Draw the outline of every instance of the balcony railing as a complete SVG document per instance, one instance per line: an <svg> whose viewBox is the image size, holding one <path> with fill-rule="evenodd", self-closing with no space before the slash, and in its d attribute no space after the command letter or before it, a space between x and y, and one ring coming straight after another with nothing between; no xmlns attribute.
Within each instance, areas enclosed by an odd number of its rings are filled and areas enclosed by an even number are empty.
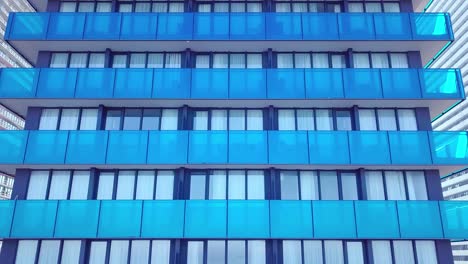
<svg viewBox="0 0 468 264"><path fill-rule="evenodd" d="M409 165L413 166L432 165L468 165L468 132L386 131L208 131L0 131L0 145L3 151L0 152L0 164L54 165L69 164L110 164L114 165L137 164L162 165L167 164L231 164L282 165L286 164L315 165Z"/></svg>
<svg viewBox="0 0 468 264"><path fill-rule="evenodd" d="M291 13L12 13L10 17L5 37L8 40L453 40L453 34L449 15L441 13Z"/></svg>
<svg viewBox="0 0 468 264"><path fill-rule="evenodd" d="M40 69L0 69L0 98L61 98L144 99L337 99L460 99L465 97L460 71L455 69L113 69L109 68L97 69L63 69L44 68Z"/></svg>
<svg viewBox="0 0 468 264"><path fill-rule="evenodd" d="M16 201L0 201L0 237L17 239L52 238L62 239L97 238L227 238L260 239L276 238L283 239L461 239L468 239L468 203L452 201L312 201L262 200L172 200L140 201L119 200L109 201L89 200L85 201L18 200Z"/></svg>

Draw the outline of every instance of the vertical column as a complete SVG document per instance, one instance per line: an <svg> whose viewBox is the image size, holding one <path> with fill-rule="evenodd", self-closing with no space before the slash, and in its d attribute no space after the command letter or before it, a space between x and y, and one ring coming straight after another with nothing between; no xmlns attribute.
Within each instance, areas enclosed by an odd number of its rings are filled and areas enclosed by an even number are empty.
<svg viewBox="0 0 468 264"><path fill-rule="evenodd" d="M112 53L111 49L107 48L105 51L105 59L104 68L112 68L112 64L111 53Z"/></svg>
<svg viewBox="0 0 468 264"><path fill-rule="evenodd" d="M29 107L27 111L27 113L25 121L25 130L37 130L39 129L40 119L42 111L42 109L38 107Z"/></svg>
<svg viewBox="0 0 468 264"><path fill-rule="evenodd" d="M354 68L353 54L353 50L350 48L346 51L346 59L347 67L350 68ZM347 6L347 5L348 4L344 5Z"/></svg>
<svg viewBox="0 0 468 264"><path fill-rule="evenodd" d="M86 258L87 258L87 254L89 254L89 249L88 245L87 240L81 240L81 246L79 260L78 264L85 264L87 263Z"/></svg>
<svg viewBox="0 0 468 264"><path fill-rule="evenodd" d="M26 198L28 187L30 176L30 170L28 169L17 169L16 172L14 185L13 187L11 199L14 200L25 200Z"/></svg>
<svg viewBox="0 0 468 264"><path fill-rule="evenodd" d="M39 68L47 68L50 66L51 58L51 54L53 54L49 51L40 51L39 50L38 55L36 62L36 67Z"/></svg>
<svg viewBox="0 0 468 264"><path fill-rule="evenodd" d="M354 128L354 130L360 130L359 117L359 110L357 105L353 105L352 109L352 128Z"/></svg>
<svg viewBox="0 0 468 264"><path fill-rule="evenodd" d="M96 168L91 168L90 171L90 176L88 188L88 195L87 199L90 200L91 200L95 199L97 192L98 183L99 175L99 170Z"/></svg>
<svg viewBox="0 0 468 264"><path fill-rule="evenodd" d="M409 52L408 53L408 64L409 68L423 68L420 52L418 51L411 51Z"/></svg>
<svg viewBox="0 0 468 264"><path fill-rule="evenodd" d="M444 200L443 195L443 193L440 180L440 175L438 170L428 170L426 171L425 171L427 190L428 196L428 200Z"/></svg>
<svg viewBox="0 0 468 264"><path fill-rule="evenodd" d="M366 200L367 200L366 186L365 175L365 171L363 168L359 168L361 169L357 170L357 177L358 191L358 195L359 199Z"/></svg>
<svg viewBox="0 0 468 264"><path fill-rule="evenodd" d="M437 253L438 263L454 263L451 245L450 242L450 240L437 240L435 241Z"/></svg>
<svg viewBox="0 0 468 264"><path fill-rule="evenodd" d="M403 12L409 12L407 13L413 12L413 8L412 1L410 0L400 0L400 11Z"/></svg>
<svg viewBox="0 0 468 264"><path fill-rule="evenodd" d="M2 246L0 253L0 259L2 264L13 264L15 263L16 253L18 245L18 240L4 240Z"/></svg>
<svg viewBox="0 0 468 264"><path fill-rule="evenodd" d="M432 131L431 120L429 109L428 107L418 107L420 108L416 108L415 111L417 123L418 130L428 131Z"/></svg>
<svg viewBox="0 0 468 264"><path fill-rule="evenodd" d="M184 168L180 168L175 170L174 189L174 199L177 200L182 200L187 199L190 197L185 194L189 193L184 191L185 179L186 169Z"/></svg>
<svg viewBox="0 0 468 264"><path fill-rule="evenodd" d="M46 11L49 12L58 12L60 9L60 1L58 0L49 0L47 3L47 7ZM37 9L36 11L38 11Z"/></svg>
<svg viewBox="0 0 468 264"><path fill-rule="evenodd" d="M100 104L98 108L97 126L96 130L105 130L105 109L104 105Z"/></svg>

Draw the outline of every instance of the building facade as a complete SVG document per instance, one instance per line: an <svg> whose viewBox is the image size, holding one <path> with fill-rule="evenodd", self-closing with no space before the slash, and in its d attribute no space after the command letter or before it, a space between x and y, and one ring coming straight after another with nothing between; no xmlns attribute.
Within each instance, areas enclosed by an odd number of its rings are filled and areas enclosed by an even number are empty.
<svg viewBox="0 0 468 264"><path fill-rule="evenodd" d="M449 264L453 262L450 239L468 238L468 210L465 202L443 201L440 174L468 165L468 132L432 132L431 120L444 109L465 97L460 71L456 69L431 70L422 68L453 36L449 14L419 14L421 1L353 1L72 1L30 1L39 13L15 13L9 17L5 39L35 65L34 69L3 69L0 73L0 102L26 118L25 131L0 131L0 141L6 151L0 154L0 170L15 174L14 200L0 203L0 213L6 217L0 223L0 234L4 239L0 257L3 263L58 263L289 264L323 263L330 264Z"/></svg>

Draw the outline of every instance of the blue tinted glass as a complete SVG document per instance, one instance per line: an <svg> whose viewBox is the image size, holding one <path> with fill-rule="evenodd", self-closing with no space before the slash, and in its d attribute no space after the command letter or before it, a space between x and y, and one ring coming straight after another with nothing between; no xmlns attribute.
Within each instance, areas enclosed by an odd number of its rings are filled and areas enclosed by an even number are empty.
<svg viewBox="0 0 468 264"><path fill-rule="evenodd" d="M265 17L264 13L230 13L230 39L235 40L265 40Z"/></svg>
<svg viewBox="0 0 468 264"><path fill-rule="evenodd" d="M194 13L194 26L193 39L196 40L211 40L209 39L218 40L229 39L229 13Z"/></svg>
<svg viewBox="0 0 468 264"><path fill-rule="evenodd" d="M158 13L158 22L157 39L164 40L188 40L192 39L193 23L193 14L187 13Z"/></svg>
<svg viewBox="0 0 468 264"><path fill-rule="evenodd" d="M188 137L188 131L150 131L149 135L148 156L148 164L187 164Z"/></svg>
<svg viewBox="0 0 468 264"><path fill-rule="evenodd" d="M308 164L309 162L307 136L307 131L268 131L269 149L269 160L270 164Z"/></svg>
<svg viewBox="0 0 468 264"><path fill-rule="evenodd" d="M350 162L348 140L347 132L343 131L308 131L309 141L309 146L310 164L349 164Z"/></svg>
<svg viewBox="0 0 468 264"><path fill-rule="evenodd" d="M269 238L270 236L269 211L269 202L260 200L251 200L247 201L239 200L228 200L228 238Z"/></svg>
<svg viewBox="0 0 468 264"><path fill-rule="evenodd" d="M141 237L156 238L182 238L184 230L184 213L185 201L181 200L168 201L144 201L143 208L142 231Z"/></svg>
<svg viewBox="0 0 468 264"><path fill-rule="evenodd" d="M440 208L442 219L443 226L444 230L444 237L452 239L466 239L468 236L468 203L465 201L449 201L451 202L441 201L440 204Z"/></svg>
<svg viewBox="0 0 468 264"><path fill-rule="evenodd" d="M13 218L13 214L15 205L15 201L0 201L0 215L3 217L0 217L0 237L5 238L11 237L10 236L10 230Z"/></svg>
<svg viewBox="0 0 468 264"><path fill-rule="evenodd" d="M344 91L346 98L381 98L383 97L379 70L375 69L343 69L344 87Z"/></svg>
<svg viewBox="0 0 468 264"><path fill-rule="evenodd" d="M164 99L169 98L173 99L174 98L180 99L181 98L190 98L190 91L191 69L154 69L153 86L153 98L160 98Z"/></svg>
<svg viewBox="0 0 468 264"><path fill-rule="evenodd" d="M429 136L431 144L432 159L435 164L468 164L468 132L429 132Z"/></svg>
<svg viewBox="0 0 468 264"><path fill-rule="evenodd" d="M218 163L227 163L228 155L228 131L191 131L189 135L189 163L192 164L205 163L209 164Z"/></svg>
<svg viewBox="0 0 468 264"><path fill-rule="evenodd" d="M348 133L350 146L351 162L354 164L390 164L390 153L389 146L388 137L386 132L357 131L349 131Z"/></svg>
<svg viewBox="0 0 468 264"><path fill-rule="evenodd" d="M43 39L46 37L47 29L49 22L49 13L40 13L30 12L28 13L15 13L12 19L11 27L9 35L9 39L13 39L17 40L24 39Z"/></svg>
<svg viewBox="0 0 468 264"><path fill-rule="evenodd" d="M74 96L77 77L77 69L58 69L42 68L40 72L37 90L37 97L42 98L73 98Z"/></svg>
<svg viewBox="0 0 468 264"><path fill-rule="evenodd" d="M355 207L357 230L358 238L363 238L367 239L372 238L382 238L386 239L393 238L400 238L399 230L397 213L395 201L355 201Z"/></svg>
<svg viewBox="0 0 468 264"><path fill-rule="evenodd" d="M448 40L452 38L448 31L449 19L446 14L441 14L419 13L411 13L410 17L412 25L413 38L422 40L427 39L439 39Z"/></svg>
<svg viewBox="0 0 468 264"><path fill-rule="evenodd" d="M463 97L463 86L459 70L451 69L425 69L420 71L423 98L434 98L438 99L445 98L459 98Z"/></svg>
<svg viewBox="0 0 468 264"><path fill-rule="evenodd" d="M115 201L101 201L101 207L98 233L98 237L103 238L117 238L140 237L140 230L142 213L143 201L125 201L121 200L119 201L113 200Z"/></svg>
<svg viewBox="0 0 468 264"><path fill-rule="evenodd" d="M229 76L229 69L192 69L192 85L191 98L205 99L212 98L220 98L224 99L228 98Z"/></svg>
<svg viewBox="0 0 468 264"><path fill-rule="evenodd" d="M322 40L326 39L335 40L339 39L338 31L337 18L337 14L315 13L301 13L302 19L303 40Z"/></svg>
<svg viewBox="0 0 468 264"><path fill-rule="evenodd" d="M122 27L120 35L120 39L137 40L152 40L156 39L157 25L157 14L147 13L130 13L128 14L122 14Z"/></svg>
<svg viewBox="0 0 468 264"><path fill-rule="evenodd" d="M426 132L417 132L399 131L397 132L389 132L389 138L392 161L392 164L432 164L430 152L429 143L428 137Z"/></svg>
<svg viewBox="0 0 468 264"><path fill-rule="evenodd" d="M148 131L109 131L109 139L107 157L107 163L112 164L142 164L146 163L146 158L148 143Z"/></svg>
<svg viewBox="0 0 468 264"><path fill-rule="evenodd" d="M410 26L409 14L405 13L376 13L378 14L373 14L374 18L375 27L376 39L381 40L407 40L412 39Z"/></svg>
<svg viewBox="0 0 468 264"><path fill-rule="evenodd" d="M305 99L305 91L304 70L300 69L267 69L268 94L268 98L279 99Z"/></svg>
<svg viewBox="0 0 468 264"><path fill-rule="evenodd" d="M343 89L343 78L341 69L305 69L305 80L306 98L314 99L318 98L323 99L336 98L340 98L340 99L344 97Z"/></svg>
<svg viewBox="0 0 468 264"><path fill-rule="evenodd" d="M152 93L152 87L153 71L150 69L116 69L115 84L114 98L150 98Z"/></svg>
<svg viewBox="0 0 468 264"><path fill-rule="evenodd" d="M229 74L229 98L236 99L251 99L255 98L258 99L262 99L266 98L266 71L261 69L230 69Z"/></svg>
<svg viewBox="0 0 468 264"><path fill-rule="evenodd" d="M116 40L119 39L120 32L121 18L121 13L86 13L86 23L85 28L84 39L112 39Z"/></svg>
<svg viewBox="0 0 468 264"><path fill-rule="evenodd" d="M113 69L80 69L78 73L77 87L76 92L76 98L112 98L113 93L115 70Z"/></svg>
<svg viewBox="0 0 468 264"><path fill-rule="evenodd" d="M47 34L48 39L55 40L82 40L83 36L86 14L84 13L50 13L50 19L49 28Z"/></svg>
<svg viewBox="0 0 468 264"><path fill-rule="evenodd" d="M96 237L98 224L100 201L94 200L80 201L74 200L76 201L59 201L56 224L54 237L59 238L89 238Z"/></svg>
<svg viewBox="0 0 468 264"><path fill-rule="evenodd" d="M291 39L302 40L302 34L301 15L292 13L266 13L266 17L267 29L266 35L267 39L281 40L282 39Z"/></svg>
<svg viewBox="0 0 468 264"><path fill-rule="evenodd" d="M437 201L397 201L398 214L400 226L401 238L441 238L443 235L439 208Z"/></svg>
<svg viewBox="0 0 468 264"><path fill-rule="evenodd" d="M313 238L311 201L296 201L274 200L270 200L270 206L271 236L273 238Z"/></svg>
<svg viewBox="0 0 468 264"><path fill-rule="evenodd" d="M67 143L68 135L68 131L30 131L26 153L25 159L25 163L38 164L64 164L65 160L65 154Z"/></svg>
<svg viewBox="0 0 468 264"><path fill-rule="evenodd" d="M373 21L373 14L359 13L341 13L338 17L339 31L340 37L344 40L370 40L375 39L375 35Z"/></svg>
<svg viewBox="0 0 468 264"><path fill-rule="evenodd" d="M380 72L381 72L383 95L384 98L400 98L404 99L411 98L421 98L421 93L418 73L418 69L381 69Z"/></svg>
<svg viewBox="0 0 468 264"><path fill-rule="evenodd" d="M23 200L18 200L16 203L16 208L14 213L14 217L11 234L11 238L53 238L54 228L57 210L57 201Z"/></svg>
<svg viewBox="0 0 468 264"><path fill-rule="evenodd" d="M185 238L226 238L227 202L226 200L186 200L185 223Z"/></svg>
<svg viewBox="0 0 468 264"><path fill-rule="evenodd" d="M28 135L28 131L0 131L0 146L2 146L2 151L0 151L0 163L7 164L16 164L23 163Z"/></svg>
<svg viewBox="0 0 468 264"><path fill-rule="evenodd" d="M66 159L66 164L105 164L106 150L107 150L108 132L106 131L70 131L67 150Z"/></svg>
<svg viewBox="0 0 468 264"><path fill-rule="evenodd" d="M354 209L353 201L313 201L312 204L314 231L314 238L325 238L329 239L334 238L356 238L356 227Z"/></svg>
<svg viewBox="0 0 468 264"><path fill-rule="evenodd" d="M9 69L5 68L0 70L0 97L7 98L32 98L35 96L36 92L37 79L39 74L39 69L15 69L11 68Z"/></svg>
<svg viewBox="0 0 468 264"><path fill-rule="evenodd" d="M267 145L267 131L229 131L229 163L232 164L268 164Z"/></svg>

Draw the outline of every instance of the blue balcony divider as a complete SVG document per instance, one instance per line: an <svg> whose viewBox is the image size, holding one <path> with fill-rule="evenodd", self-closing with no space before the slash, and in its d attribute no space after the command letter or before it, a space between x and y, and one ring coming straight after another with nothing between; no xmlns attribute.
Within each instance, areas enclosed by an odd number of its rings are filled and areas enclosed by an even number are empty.
<svg viewBox="0 0 468 264"><path fill-rule="evenodd" d="M269 164L308 164L309 160L309 155L308 140L307 131L268 131Z"/></svg>
<svg viewBox="0 0 468 264"><path fill-rule="evenodd" d="M339 35L338 24L338 16L336 14L328 13L301 13L302 25L302 36L304 40L329 40L340 39Z"/></svg>
<svg viewBox="0 0 468 264"><path fill-rule="evenodd" d="M389 143L391 154L392 164L428 164L432 163L428 136L426 133L421 133L414 131L399 131L397 132L392 131L388 132Z"/></svg>
<svg viewBox="0 0 468 264"><path fill-rule="evenodd" d="M343 70L339 69L305 69L305 98L310 99L326 99L345 98L344 92L343 75Z"/></svg>
<svg viewBox="0 0 468 264"><path fill-rule="evenodd" d="M121 27L122 13L94 13L91 15L87 15L85 27L84 32L84 38L92 40L96 39L100 39L117 40L120 38Z"/></svg>
<svg viewBox="0 0 468 264"><path fill-rule="evenodd" d="M147 163L150 164L184 164L188 163L188 139L189 131L150 131L149 134L148 152Z"/></svg>
<svg viewBox="0 0 468 264"><path fill-rule="evenodd" d="M193 39L193 13L159 13L158 17L157 40L189 40Z"/></svg>
<svg viewBox="0 0 468 264"><path fill-rule="evenodd" d="M432 159L435 164L468 164L468 132L434 132L429 134L430 141L431 147Z"/></svg>
<svg viewBox="0 0 468 264"><path fill-rule="evenodd" d="M117 69L115 77L114 94L114 98L121 98L125 99L134 98L144 99L147 98L151 98L153 85L153 69Z"/></svg>
<svg viewBox="0 0 468 264"><path fill-rule="evenodd" d="M36 94L37 78L38 80L39 70L31 68L29 69L5 68L1 69L0 76L0 96L4 98L33 98Z"/></svg>
<svg viewBox="0 0 468 264"><path fill-rule="evenodd" d="M291 13L266 13L266 39L271 40L302 40L302 23L301 16Z"/></svg>
<svg viewBox="0 0 468 264"><path fill-rule="evenodd" d="M419 82L418 69L380 69L381 81L382 88L383 92L383 98L396 99L421 98L421 89L417 89L421 87Z"/></svg>
<svg viewBox="0 0 468 264"><path fill-rule="evenodd" d="M9 21L8 26L12 28L10 28L5 32L9 32L8 38L4 39L15 39L19 40L28 39L35 39L39 40L46 39L47 35L46 36L49 23L50 13L41 13L29 12L27 13L12 13L11 18Z"/></svg>
<svg viewBox="0 0 468 264"><path fill-rule="evenodd" d="M227 236L229 238L240 238L244 239L253 238L270 238L270 202L266 200L228 200Z"/></svg>
<svg viewBox="0 0 468 264"><path fill-rule="evenodd" d="M131 40L135 39L144 40L155 40L156 36L158 21L158 17L156 14L148 13L123 13L122 16L122 23L120 35L120 39L125 40Z"/></svg>
<svg viewBox="0 0 468 264"><path fill-rule="evenodd" d="M383 98L383 94L381 84L380 72L376 69L343 69L344 93L347 98Z"/></svg>
<svg viewBox="0 0 468 264"><path fill-rule="evenodd" d="M328 131L308 131L308 137L310 164L350 164L349 144L347 132L345 131L336 131L332 132Z"/></svg>
<svg viewBox="0 0 468 264"><path fill-rule="evenodd" d="M214 164L218 163L222 164L228 162L228 131L191 131L189 134L189 139L188 154L189 164Z"/></svg>
<svg viewBox="0 0 468 264"><path fill-rule="evenodd" d="M53 238L54 234L54 229L58 202L49 200L18 200L16 203L10 237L15 238Z"/></svg>
<svg viewBox="0 0 468 264"><path fill-rule="evenodd" d="M422 98L433 98L437 99L450 98L454 96L461 96L461 98L465 98L463 83L459 81L460 77L460 70L456 69L449 69L445 70L437 69L429 69L425 70L419 70L420 77L422 90Z"/></svg>
<svg viewBox="0 0 468 264"><path fill-rule="evenodd" d="M185 201L181 200L157 200L153 201L149 200L150 201L144 201L143 206L142 226L141 237L148 238L179 238L184 237L184 219Z"/></svg>
<svg viewBox="0 0 468 264"><path fill-rule="evenodd" d="M66 158L65 163L70 164L106 164L107 144L109 137L109 131L100 131L70 131L68 141L66 152Z"/></svg>
<svg viewBox="0 0 468 264"><path fill-rule="evenodd" d="M356 225L353 201L313 201L312 204L314 235L315 238L335 238L339 239L348 238L356 238Z"/></svg>
<svg viewBox="0 0 468 264"><path fill-rule="evenodd" d="M403 238L418 239L422 239L426 238L430 239L434 238L443 237L443 233L439 208L437 201L397 201L398 214L401 236Z"/></svg>
<svg viewBox="0 0 468 264"><path fill-rule="evenodd" d="M266 34L265 30L266 26L266 22L265 15L261 13L230 13L229 29L230 35L230 40L262 40L266 39Z"/></svg>
<svg viewBox="0 0 468 264"><path fill-rule="evenodd" d="M38 81L36 97L40 98L74 98L75 94L78 71L77 69L65 69L45 68L40 70Z"/></svg>
<svg viewBox="0 0 468 264"><path fill-rule="evenodd" d="M228 98L229 92L228 93L229 81L229 69L192 69L191 98L198 99L215 99Z"/></svg>
<svg viewBox="0 0 468 264"><path fill-rule="evenodd" d="M59 202L57 212L54 237L59 238L93 238L97 237L98 224L100 213L101 201L95 200L84 200L80 201L76 200L71 200L67 201L65 200Z"/></svg>
<svg viewBox="0 0 468 264"><path fill-rule="evenodd" d="M0 144L2 147L2 151L0 151L0 162L5 163L15 164L19 164L24 163L24 159L28 137L28 131L10 131L8 132L4 132L0 133Z"/></svg>
<svg viewBox="0 0 468 264"><path fill-rule="evenodd" d="M28 146L26 150L25 163L34 164L65 164L65 159L66 149L68 142L68 131L53 131L38 130L34 131L29 131Z"/></svg>
<svg viewBox="0 0 468 264"><path fill-rule="evenodd" d="M266 131L229 131L228 162L231 164L268 164L268 137Z"/></svg>
<svg viewBox="0 0 468 264"><path fill-rule="evenodd" d="M64 40L79 40L83 39L83 34L85 26L86 17L87 17L86 13L64 13L51 13L50 18L49 25L47 33L47 38L51 39Z"/></svg>
<svg viewBox="0 0 468 264"><path fill-rule="evenodd" d="M185 230L184 235L188 238L225 238L227 235L227 200L186 200L185 221Z"/></svg>
<svg viewBox="0 0 468 264"><path fill-rule="evenodd" d="M468 236L468 204L463 201L452 201L449 203L440 203L440 208L444 232L444 236L454 239L466 239Z"/></svg>
<svg viewBox="0 0 468 264"><path fill-rule="evenodd" d="M301 99L305 98L305 77L303 69L267 69L267 97L271 99Z"/></svg>
<svg viewBox="0 0 468 264"><path fill-rule="evenodd" d="M153 84L153 90L152 97L160 99L176 99L191 98L191 69L154 69Z"/></svg>
<svg viewBox="0 0 468 264"><path fill-rule="evenodd" d="M409 13L374 13L373 15L376 39L387 40L391 40L412 39L412 34L410 24L410 18Z"/></svg>
<svg viewBox="0 0 468 264"><path fill-rule="evenodd" d="M143 201L139 200L132 201L128 200L108 201L101 201L101 207L99 224L98 229L98 238L135 238L140 237L141 222L142 218Z"/></svg>
<svg viewBox="0 0 468 264"><path fill-rule="evenodd" d="M12 201L4 201L0 202L0 215L3 217L0 217L0 237L9 237L10 233L11 223L12 223L15 206L16 201L10 200Z"/></svg>
<svg viewBox="0 0 468 264"><path fill-rule="evenodd" d="M194 26L193 38L196 40L229 40L229 29L230 13L200 13L194 16Z"/></svg>
<svg viewBox="0 0 468 264"><path fill-rule="evenodd" d="M265 70L261 69L251 69L247 70L243 69L229 69L229 99L260 99L267 98L267 75Z"/></svg>
<svg viewBox="0 0 468 264"><path fill-rule="evenodd" d="M376 38L374 28L374 21L372 15L367 15L363 16L362 14L356 13L341 13L338 17L338 23L339 29L340 39L345 40L373 40Z"/></svg>
<svg viewBox="0 0 468 264"><path fill-rule="evenodd" d="M390 164L391 160L388 137L386 133L379 132L373 131L348 131L349 141L349 147L351 159L351 164L373 164L377 165Z"/></svg>
<svg viewBox="0 0 468 264"><path fill-rule="evenodd" d="M115 69L79 69L75 95L78 98L113 98L113 91L115 83Z"/></svg>
<svg viewBox="0 0 468 264"><path fill-rule="evenodd" d="M298 201L276 200L270 200L270 212L271 234L271 238L280 238L284 239L293 238L313 238L312 215L312 205L311 201Z"/></svg>
<svg viewBox="0 0 468 264"><path fill-rule="evenodd" d="M148 137L148 131L110 131L109 134L108 148L106 160L108 164L143 164L147 163Z"/></svg>
<svg viewBox="0 0 468 264"><path fill-rule="evenodd" d="M448 38L453 40L453 34L451 31L450 20L448 14L443 13L439 14L425 13L410 13L411 29L413 33L413 39L418 40L427 39L429 36L432 39L439 39L444 40Z"/></svg>
<svg viewBox="0 0 468 264"><path fill-rule="evenodd" d="M362 238L389 239L394 238L396 239L400 237L398 218L396 202L392 201L355 201L355 208L357 232L357 237Z"/></svg>

